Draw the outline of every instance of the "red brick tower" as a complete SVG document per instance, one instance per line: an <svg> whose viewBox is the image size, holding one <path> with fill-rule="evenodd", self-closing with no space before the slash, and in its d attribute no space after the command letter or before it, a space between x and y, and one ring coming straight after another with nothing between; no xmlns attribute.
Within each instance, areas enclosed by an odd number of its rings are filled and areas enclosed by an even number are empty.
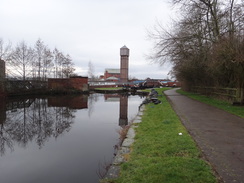
<svg viewBox="0 0 244 183"><path fill-rule="evenodd" d="M121 63L120 64L120 82L123 83L127 83L128 81L128 70L129 54L129 50L126 46L122 46L124 47L120 48Z"/></svg>

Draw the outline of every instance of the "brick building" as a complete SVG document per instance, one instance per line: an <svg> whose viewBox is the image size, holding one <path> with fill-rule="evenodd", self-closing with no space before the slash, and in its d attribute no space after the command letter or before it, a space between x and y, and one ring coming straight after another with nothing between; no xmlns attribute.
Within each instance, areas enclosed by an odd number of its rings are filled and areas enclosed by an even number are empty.
<svg viewBox="0 0 244 183"><path fill-rule="evenodd" d="M128 81L128 72L129 54L129 50L126 46L122 46L124 47L120 48L120 57L121 55L120 64L120 68L118 69L110 68L105 69L104 76L100 76L100 79L102 79L106 81L119 81L125 83L129 82Z"/></svg>
<svg viewBox="0 0 244 183"><path fill-rule="evenodd" d="M121 58L120 65L120 73L121 73L120 77L120 81L124 83L127 83L128 81L129 64L128 66L129 62L129 50L126 46L122 46L124 47L120 48L120 54Z"/></svg>
<svg viewBox="0 0 244 183"><path fill-rule="evenodd" d="M120 78L120 69L105 69L104 78L104 80L119 80Z"/></svg>
<svg viewBox="0 0 244 183"><path fill-rule="evenodd" d="M78 76L77 77L67 78L53 78L48 79L48 88L49 90L62 91L67 91L74 90L83 92L87 92L89 90L88 85L88 77L84 77Z"/></svg>

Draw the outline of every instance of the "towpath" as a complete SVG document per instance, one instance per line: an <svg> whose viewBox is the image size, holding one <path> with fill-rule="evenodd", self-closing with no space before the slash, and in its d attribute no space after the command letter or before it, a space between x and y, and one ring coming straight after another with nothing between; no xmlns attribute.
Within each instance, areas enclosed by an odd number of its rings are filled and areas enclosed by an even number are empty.
<svg viewBox="0 0 244 183"><path fill-rule="evenodd" d="M244 119L231 114L224 111L181 95L176 92L176 89L164 91L172 105L174 109L177 113L188 131L192 136L203 153L214 169L220 177L220 182L231 183L244 183Z"/></svg>

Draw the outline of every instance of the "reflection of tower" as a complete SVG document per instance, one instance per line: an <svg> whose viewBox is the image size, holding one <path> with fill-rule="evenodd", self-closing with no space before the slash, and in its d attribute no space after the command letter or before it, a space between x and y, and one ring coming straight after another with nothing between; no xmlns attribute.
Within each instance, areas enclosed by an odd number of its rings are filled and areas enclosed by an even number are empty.
<svg viewBox="0 0 244 183"><path fill-rule="evenodd" d="M120 64L120 81L123 83L127 83L128 81L128 70L129 54L129 50L126 46L122 46L124 47L120 48L121 63Z"/></svg>
<svg viewBox="0 0 244 183"><path fill-rule="evenodd" d="M119 122L119 126L124 126L128 125L128 96L124 95L121 95L120 98L120 115Z"/></svg>

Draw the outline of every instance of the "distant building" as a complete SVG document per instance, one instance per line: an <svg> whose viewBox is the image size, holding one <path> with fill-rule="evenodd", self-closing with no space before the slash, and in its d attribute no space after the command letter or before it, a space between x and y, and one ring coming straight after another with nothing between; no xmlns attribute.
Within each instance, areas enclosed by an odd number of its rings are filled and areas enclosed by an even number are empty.
<svg viewBox="0 0 244 183"><path fill-rule="evenodd" d="M124 47L120 48L120 57L121 55L120 63L120 67L119 69L113 68L109 68L105 69L104 76L100 76L100 79L106 81L113 81L117 82L118 81L123 83L127 83L128 81L128 73L129 67L128 69L129 57L129 50L126 46L122 46Z"/></svg>
<svg viewBox="0 0 244 183"><path fill-rule="evenodd" d="M109 81L113 80L114 82L114 80L118 81L120 78L120 69L105 69L104 78L104 80L111 80Z"/></svg>
<svg viewBox="0 0 244 183"><path fill-rule="evenodd" d="M109 77L105 80L107 81L111 81L118 82L119 80L119 78L115 77L111 76L113 77Z"/></svg>
<svg viewBox="0 0 244 183"><path fill-rule="evenodd" d="M88 77L87 77L75 76L77 77L65 78L49 78L48 81L48 86L49 90L58 91L69 91L74 90L83 92L87 92L88 90Z"/></svg>

